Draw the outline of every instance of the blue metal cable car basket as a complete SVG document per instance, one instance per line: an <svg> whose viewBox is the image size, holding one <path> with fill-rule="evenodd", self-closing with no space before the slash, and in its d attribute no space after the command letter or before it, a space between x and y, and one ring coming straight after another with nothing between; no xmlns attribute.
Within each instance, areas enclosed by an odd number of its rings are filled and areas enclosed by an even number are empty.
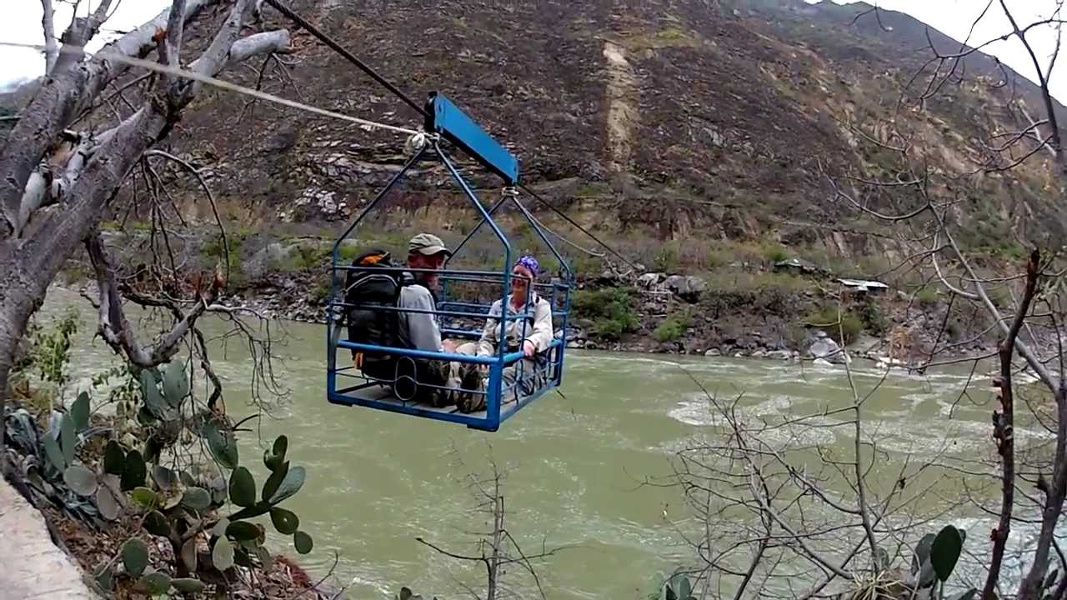
<svg viewBox="0 0 1067 600"><path fill-rule="evenodd" d="M575 277L568 263L545 234L542 226L518 199L514 191L519 179L519 161L446 97L432 93L427 103L426 136L414 154L349 226L333 246L332 291L328 305L327 360L327 396L330 403L389 411L418 417L463 424L476 429L495 432L503 421L562 383L571 297ZM404 314L430 311L439 323L442 336L455 340L477 341L484 327L500 327L498 339L504 341L510 324L520 320L523 341L532 318L529 300L521 313L507 310L513 275L511 266L516 258L513 245L494 217L510 203L554 256L560 270L550 283L532 281L528 289L551 305L554 336L548 347L529 360L521 350L499 343L491 355L454 352L430 352L407 347L374 345L347 339L344 334L349 311L355 308L341 288L349 272L369 272L398 275L421 271L403 266L362 266L343 263L340 251L343 243L416 164L430 156L439 160L480 217L478 225L458 244L438 274L443 286L434 311L375 305L385 323ZM443 139L456 146L504 181L505 193L488 211L441 146ZM482 227L487 225L500 247L504 267L499 271L451 268L452 264ZM457 386L455 379L426 383L421 374L428 368L456 371L473 370L485 375L479 386ZM464 413L458 406L426 401L426 395L411 392L420 389L437 399L479 395L485 409ZM483 296L465 297L464 286L498 286L500 294L488 300ZM364 356L385 357L388 368L369 374L358 361ZM489 314L493 299L501 302L502 315Z"/></svg>

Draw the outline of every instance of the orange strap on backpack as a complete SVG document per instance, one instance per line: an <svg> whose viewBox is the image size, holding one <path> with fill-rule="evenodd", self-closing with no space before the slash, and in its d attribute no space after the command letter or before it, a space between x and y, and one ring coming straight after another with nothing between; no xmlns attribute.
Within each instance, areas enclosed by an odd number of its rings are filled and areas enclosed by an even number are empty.
<svg viewBox="0 0 1067 600"><path fill-rule="evenodd" d="M368 256L361 260L360 263L361 266L369 266L376 265L384 259L389 256L388 253L383 253L383 254Z"/></svg>

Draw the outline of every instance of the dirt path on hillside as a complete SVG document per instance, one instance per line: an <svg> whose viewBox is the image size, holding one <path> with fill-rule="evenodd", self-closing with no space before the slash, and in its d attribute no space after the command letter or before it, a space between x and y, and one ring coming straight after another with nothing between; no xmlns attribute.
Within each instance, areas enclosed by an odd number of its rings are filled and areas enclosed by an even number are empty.
<svg viewBox="0 0 1067 600"><path fill-rule="evenodd" d="M608 81L606 93L608 101L607 125L609 150L612 158L611 165L615 172L623 172L628 171L633 151L633 143L636 127L639 120L638 102L639 90L637 78L633 68L627 58L625 48L607 40L604 45L603 55L607 61Z"/></svg>

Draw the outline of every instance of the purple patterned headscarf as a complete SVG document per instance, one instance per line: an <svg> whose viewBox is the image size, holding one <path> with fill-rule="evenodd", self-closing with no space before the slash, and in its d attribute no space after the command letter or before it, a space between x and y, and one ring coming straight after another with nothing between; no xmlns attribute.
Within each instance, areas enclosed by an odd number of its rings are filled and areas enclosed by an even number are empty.
<svg viewBox="0 0 1067 600"><path fill-rule="evenodd" d="M538 261L532 256L527 255L521 257L515 264L515 266L521 266L527 269L535 279L539 274L540 268Z"/></svg>

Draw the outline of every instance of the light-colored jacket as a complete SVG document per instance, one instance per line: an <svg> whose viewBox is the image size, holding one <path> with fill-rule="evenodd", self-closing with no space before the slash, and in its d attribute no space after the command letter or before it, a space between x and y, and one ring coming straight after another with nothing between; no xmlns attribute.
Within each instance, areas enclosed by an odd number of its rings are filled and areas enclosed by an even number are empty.
<svg viewBox="0 0 1067 600"><path fill-rule="evenodd" d="M530 303L534 306L529 318L511 320L506 324L505 337L507 347L518 349L524 340L530 340L534 345L538 353L545 351L554 340L551 304L533 292ZM500 318L502 314L502 300L497 300L490 308L489 315L478 343L477 356L495 356L500 340ZM524 314L529 307L524 307L521 313L513 309L510 294L506 303L508 315Z"/></svg>

